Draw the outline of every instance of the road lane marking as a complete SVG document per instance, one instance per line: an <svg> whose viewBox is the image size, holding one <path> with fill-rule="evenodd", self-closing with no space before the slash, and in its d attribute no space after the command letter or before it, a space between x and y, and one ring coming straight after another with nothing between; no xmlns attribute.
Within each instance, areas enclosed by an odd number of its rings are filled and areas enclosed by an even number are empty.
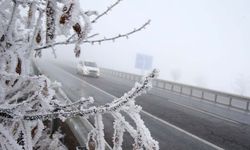
<svg viewBox="0 0 250 150"><path fill-rule="evenodd" d="M183 107L196 111L206 114L219 119L229 122L239 125L240 124L242 124L238 122L227 118L224 118L220 116L207 112L203 110L194 108L190 106L184 104L180 104L176 102L175 103L172 99L168 99L169 101L170 102Z"/></svg>
<svg viewBox="0 0 250 150"><path fill-rule="evenodd" d="M170 102L171 102L177 105L185 107L189 109L203 113L217 118L223 120L236 124L239 124L237 125L241 124L241 123L228 118L227 118L214 114L201 109L194 108L194 107L183 104L178 103L173 101L173 99L171 98L166 99ZM177 96L182 96L188 98L189 98L191 97L189 97L186 95L181 95L183 94L173 92L174 93L170 93ZM163 92L167 92L163 89L158 88L156 89L162 92ZM192 98L190 98L194 100L197 101L200 99L196 99L198 100ZM168 91L168 89L167 91L168 92L172 92L171 91ZM203 101L201 102L205 102L207 101Z"/></svg>
<svg viewBox="0 0 250 150"><path fill-rule="evenodd" d="M151 117L165 125L173 128L189 136L190 136L195 139L201 142L214 148L218 150L224 150L224 149L216 145L201 138L178 127L166 121L151 114L143 110L141 112L149 116L150 117ZM82 79L81 79L78 77L77 77L73 74L66 71L59 67L56 67L59 69L69 75L73 78L88 85L89 86L107 95L115 99L119 97L117 97L95 86L87 82Z"/></svg>
<svg viewBox="0 0 250 150"><path fill-rule="evenodd" d="M194 111L195 111L211 116L222 120L225 121L238 125L243 124L237 121L231 120L233 119L226 118L222 116L208 112L204 110L196 108L193 107L185 104L181 104L177 102L175 102L173 98L165 98L167 100L171 103L175 104L175 105L184 107L188 109L190 109ZM191 98L185 95L183 95L179 93L172 92L171 94L178 96L182 96L186 98ZM154 87L155 90L159 90L161 92L170 92L172 91L162 89L160 88ZM153 91L154 90L148 92L152 94L153 94L157 96ZM121 78L114 76L113 77L119 78L117 79L121 79ZM159 97L163 98L165 97L160 96ZM207 101L203 101L201 102L205 102ZM197 101L195 98L194 100ZM193 100L193 96L192 99ZM130 83L130 80L129 81Z"/></svg>

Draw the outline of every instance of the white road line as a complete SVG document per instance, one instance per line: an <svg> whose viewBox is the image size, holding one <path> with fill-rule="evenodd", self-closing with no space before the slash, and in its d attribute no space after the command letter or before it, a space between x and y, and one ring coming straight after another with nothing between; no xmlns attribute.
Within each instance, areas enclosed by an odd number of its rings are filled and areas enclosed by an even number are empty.
<svg viewBox="0 0 250 150"><path fill-rule="evenodd" d="M203 139L184 130L170 123L155 116L143 110L140 112L142 112L147 115L157 120L162 123L175 129L187 135L193 137L191 138L197 139L197 140L202 142L203 143L208 145L218 150L224 150L224 149ZM82 82L99 91L115 99L116 97L117 99L117 97L97 87L77 77L71 73L70 73L66 71L61 68L57 67L58 68L64 72L69 75L73 78L80 81L81 82Z"/></svg>
<svg viewBox="0 0 250 150"><path fill-rule="evenodd" d="M200 112L201 113L203 113L207 115L212 116L219 119L232 123L236 124L238 125L242 123L226 118L223 117L209 112L199 109L183 104L182 104L175 102L173 102L175 101L171 98L166 99L171 103L175 103L173 104L184 107L188 109L189 109ZM156 89L164 92L165 92L163 89L158 88ZM172 94L179 96L178 94L173 92ZM180 95L183 96L187 96L185 95ZM151 93L155 94L152 92L151 92Z"/></svg>
<svg viewBox="0 0 250 150"><path fill-rule="evenodd" d="M207 115L213 116L214 117L228 122L233 123L237 125L243 124L239 122L228 118L226 118L222 116L212 113L209 112L201 109L195 108L194 107L183 104L181 104L177 102L173 101L175 100L171 98L166 99L171 103L175 103L173 104L184 107L192 110L197 111L201 113L203 113ZM172 92L172 93L170 94L173 94L177 96L182 96L186 98L190 98L196 100L194 101L198 101L194 98L196 97L192 97L179 93ZM172 91L170 91L166 89L165 90L157 87L153 87L156 89L162 92L170 92ZM121 78L116 76L112 76L117 78L119 79L123 79ZM155 94L152 90L152 92L150 91L149 93ZM207 102L208 101L201 101L203 102ZM129 82L132 80L128 80ZM159 96L163 98L165 97ZM209 104L210 102L208 100Z"/></svg>
<svg viewBox="0 0 250 150"><path fill-rule="evenodd" d="M224 120L235 124L239 124L237 125L241 124L241 123L228 118L223 117L212 113L208 112L207 111L195 108L194 107L183 104L178 103L173 101L172 98L167 99L170 101L168 102L171 102L177 105L185 107L189 109L191 109L195 111L196 111L212 116L222 120ZM173 92L170 94L173 94L177 96L182 96L187 98L191 98L189 96L181 94L182 93L177 93ZM166 92L166 90L158 88L156 89L159 90L163 92ZM172 92L168 90L167 90L167 92ZM194 97L191 97L192 100ZM197 101L196 99L193 100Z"/></svg>
<svg viewBox="0 0 250 150"><path fill-rule="evenodd" d="M237 125L242 124L238 122L227 118L224 118L220 116L214 114L203 110L194 108L190 106L184 104L180 104L176 102L175 103L172 99L168 99L169 101L170 102L183 107L196 111L209 115L222 120L236 124L239 124Z"/></svg>
<svg viewBox="0 0 250 150"><path fill-rule="evenodd" d="M175 104L176 105L184 107L192 110L197 111L201 113L203 113L207 115L209 115L222 120L233 123L238 125L241 124L241 123L228 118L223 117L209 112L199 109L195 108L194 107L183 104L178 103L173 100L172 98L170 98L166 99L170 102ZM172 92L171 94L173 94L177 96L182 96L184 97L191 98L187 96L179 93ZM166 90L159 88L156 87L158 91L159 90L163 92L170 92L172 91ZM117 78L120 78L118 77L114 76ZM151 92L151 93L155 94L152 92ZM131 81L130 79L129 81Z"/></svg>

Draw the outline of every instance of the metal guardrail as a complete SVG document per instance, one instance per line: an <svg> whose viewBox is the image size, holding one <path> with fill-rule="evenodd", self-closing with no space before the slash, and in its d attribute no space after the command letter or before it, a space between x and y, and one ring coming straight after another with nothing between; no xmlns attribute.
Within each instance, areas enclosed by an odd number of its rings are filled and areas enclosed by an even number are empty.
<svg viewBox="0 0 250 150"><path fill-rule="evenodd" d="M184 95L189 96L203 100L226 106L232 108L249 112L250 110L250 98L233 94L218 91L209 89L202 88L184 84L168 81L157 79L156 78L153 82L153 87L154 87L178 93ZM105 68L101 68L101 73L108 74L125 79L133 81L139 81L141 78L141 76L135 74L118 71Z"/></svg>
<svg viewBox="0 0 250 150"><path fill-rule="evenodd" d="M72 118L66 119L66 123L67 123L70 129L73 133L77 140L81 146L76 147L76 150L79 149L79 150L84 149L88 149L86 148L86 144L88 141L88 133L92 131L94 128L94 127L86 118L82 117L76 117ZM56 91L56 95L59 100L69 101L72 102L63 91L64 90L59 89L59 91ZM112 149L109 144L105 141L105 150L110 150Z"/></svg>

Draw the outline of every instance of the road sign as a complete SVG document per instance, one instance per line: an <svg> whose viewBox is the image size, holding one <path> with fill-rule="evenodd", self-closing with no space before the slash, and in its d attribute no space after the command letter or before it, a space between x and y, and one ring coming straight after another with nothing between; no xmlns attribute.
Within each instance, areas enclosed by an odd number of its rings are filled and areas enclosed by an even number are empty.
<svg viewBox="0 0 250 150"><path fill-rule="evenodd" d="M153 58L152 56L143 54L139 54L137 53L136 55L135 68L143 70L147 70L152 69L152 64Z"/></svg>

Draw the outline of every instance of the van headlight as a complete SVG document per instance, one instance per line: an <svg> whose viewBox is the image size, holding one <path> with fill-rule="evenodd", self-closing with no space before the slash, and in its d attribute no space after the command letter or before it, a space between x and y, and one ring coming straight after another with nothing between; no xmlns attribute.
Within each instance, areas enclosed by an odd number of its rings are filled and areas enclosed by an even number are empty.
<svg viewBox="0 0 250 150"><path fill-rule="evenodd" d="M84 69L83 70L84 74L89 74L89 70L86 68Z"/></svg>

